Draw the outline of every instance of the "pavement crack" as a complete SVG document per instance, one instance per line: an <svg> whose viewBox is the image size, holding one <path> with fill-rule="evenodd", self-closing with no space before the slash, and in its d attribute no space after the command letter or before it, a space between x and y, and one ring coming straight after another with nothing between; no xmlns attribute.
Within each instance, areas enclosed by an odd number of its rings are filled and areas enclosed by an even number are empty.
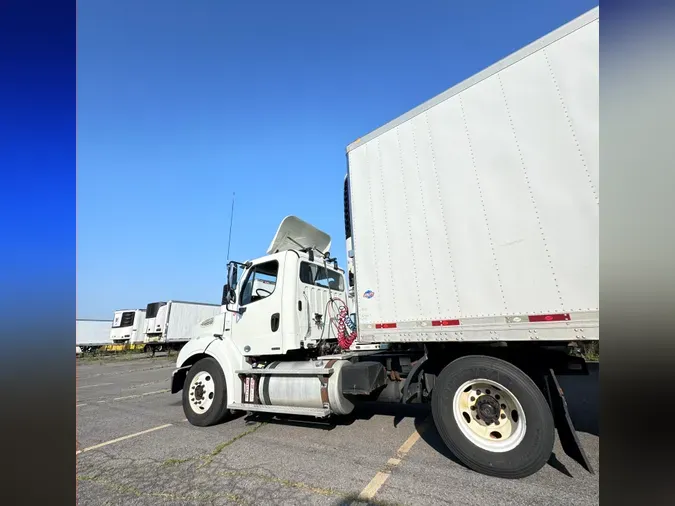
<svg viewBox="0 0 675 506"><path fill-rule="evenodd" d="M226 499L238 505L247 506L252 504L239 495L231 493L221 493L205 494L183 495L175 493L165 492L156 492L139 489L138 487L124 483L120 483L94 475L95 476L79 475L76 480L83 482L91 482L99 484L107 488L138 497L150 497L164 499L168 499L174 501L188 501L193 502L208 503L218 499Z"/></svg>
<svg viewBox="0 0 675 506"><path fill-rule="evenodd" d="M262 421L255 426L224 442L217 445L211 453L195 457L183 458L173 458L167 459L163 462L162 466L174 466L193 461L203 461L201 465L197 467L200 469L209 465L217 455L218 455L226 448L242 438L255 432L267 423Z"/></svg>
<svg viewBox="0 0 675 506"><path fill-rule="evenodd" d="M208 464L219 454L226 448L238 440L257 431L259 429L267 423L261 422L255 426L223 443L219 444L208 457Z"/></svg>
<svg viewBox="0 0 675 506"><path fill-rule="evenodd" d="M349 493L330 488L325 488L307 484L303 482L297 482L263 474L247 471L222 471L217 474L227 477L254 478L271 483L282 485L287 488L299 489L325 496L335 496L344 497L349 495Z"/></svg>

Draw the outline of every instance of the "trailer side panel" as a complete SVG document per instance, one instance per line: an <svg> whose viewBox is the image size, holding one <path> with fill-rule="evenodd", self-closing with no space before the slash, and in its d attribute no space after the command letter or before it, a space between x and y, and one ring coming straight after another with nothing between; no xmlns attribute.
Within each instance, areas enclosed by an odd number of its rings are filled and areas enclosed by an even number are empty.
<svg viewBox="0 0 675 506"><path fill-rule="evenodd" d="M535 326L560 330L555 339L566 339L574 326L573 338L597 338L598 304L598 221L599 193L598 170L598 44L599 22L597 15L584 17L583 24L570 25L543 43L538 41L518 53L518 58L498 63L494 72L412 116L349 149L348 156L360 336L366 341L419 340L423 329L424 339L444 340L423 326L453 326L457 339L465 329L475 331L470 339L529 339L527 331L503 334L529 315L570 315L568 322L533 322Z"/></svg>
<svg viewBox="0 0 675 506"><path fill-rule="evenodd" d="M195 328L200 322L221 312L221 305L204 304L175 301L171 301L168 315L164 341L168 342L187 341L194 334Z"/></svg>
<svg viewBox="0 0 675 506"><path fill-rule="evenodd" d="M110 333L112 322L112 320L98 320L76 319L76 346L99 346L112 344Z"/></svg>

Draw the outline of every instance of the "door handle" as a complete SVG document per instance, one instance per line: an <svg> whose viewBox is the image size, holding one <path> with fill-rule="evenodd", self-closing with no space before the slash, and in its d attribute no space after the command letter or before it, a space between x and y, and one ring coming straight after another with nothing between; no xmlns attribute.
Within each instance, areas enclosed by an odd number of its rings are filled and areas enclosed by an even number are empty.
<svg viewBox="0 0 675 506"><path fill-rule="evenodd" d="M279 327L280 315L279 313L276 313L271 316L271 320L270 322L271 326L271 330L272 332L276 332L277 331Z"/></svg>

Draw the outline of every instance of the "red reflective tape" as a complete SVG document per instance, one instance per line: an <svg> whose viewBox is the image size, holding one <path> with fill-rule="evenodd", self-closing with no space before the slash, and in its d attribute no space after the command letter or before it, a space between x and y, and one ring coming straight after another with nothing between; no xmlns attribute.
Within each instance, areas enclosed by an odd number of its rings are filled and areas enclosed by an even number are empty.
<svg viewBox="0 0 675 506"><path fill-rule="evenodd" d="M379 323L381 324L376 324L376 329L382 329L393 328L397 328L397 324L395 323Z"/></svg>
<svg viewBox="0 0 675 506"><path fill-rule="evenodd" d="M459 320L435 320L433 321L432 322L432 326L447 326L460 325L460 324Z"/></svg>
<svg viewBox="0 0 675 506"><path fill-rule="evenodd" d="M528 318L530 322L538 322L559 321L565 321L570 320L570 314L550 314L548 315L529 315Z"/></svg>

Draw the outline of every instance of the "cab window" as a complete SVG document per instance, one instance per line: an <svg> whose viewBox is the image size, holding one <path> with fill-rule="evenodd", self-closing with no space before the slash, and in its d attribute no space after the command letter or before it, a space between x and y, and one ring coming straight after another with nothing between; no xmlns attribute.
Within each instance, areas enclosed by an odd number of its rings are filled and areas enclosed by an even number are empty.
<svg viewBox="0 0 675 506"><path fill-rule="evenodd" d="M300 267L300 279L303 283L342 292L344 289L344 283L342 274L322 266L316 264L312 264L302 261Z"/></svg>
<svg viewBox="0 0 675 506"><path fill-rule="evenodd" d="M242 306L256 302L270 296L274 292L278 275L279 264L276 260L254 265L248 273L242 287L240 302Z"/></svg>

